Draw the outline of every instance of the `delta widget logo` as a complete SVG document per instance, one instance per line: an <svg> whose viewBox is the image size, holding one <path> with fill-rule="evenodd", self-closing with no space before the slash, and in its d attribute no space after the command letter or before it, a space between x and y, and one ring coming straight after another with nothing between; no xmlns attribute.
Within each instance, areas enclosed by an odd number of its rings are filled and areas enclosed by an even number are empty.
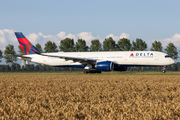
<svg viewBox="0 0 180 120"><path fill-rule="evenodd" d="M131 52L130 57L133 57L135 55L132 53Z"/></svg>

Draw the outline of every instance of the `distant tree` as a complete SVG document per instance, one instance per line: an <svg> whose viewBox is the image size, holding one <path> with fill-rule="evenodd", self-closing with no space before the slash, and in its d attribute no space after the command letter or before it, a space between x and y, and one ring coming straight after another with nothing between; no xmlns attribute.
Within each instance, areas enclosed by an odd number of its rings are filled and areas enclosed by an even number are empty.
<svg viewBox="0 0 180 120"><path fill-rule="evenodd" d="M30 71L30 65L28 65L30 64L26 65L26 71Z"/></svg>
<svg viewBox="0 0 180 120"><path fill-rule="evenodd" d="M15 71L18 72L20 71L20 66L17 62L15 65L14 63Z"/></svg>
<svg viewBox="0 0 180 120"><path fill-rule="evenodd" d="M77 39L79 40L76 42L75 48L78 53L78 51L81 52L84 51L82 52L88 51L88 46L86 46L86 41L81 39Z"/></svg>
<svg viewBox="0 0 180 120"><path fill-rule="evenodd" d="M40 53L44 52L43 51L41 46L38 42L35 46Z"/></svg>
<svg viewBox="0 0 180 120"><path fill-rule="evenodd" d="M164 49L169 56L174 59L177 59L178 58L178 54L177 49L174 44L170 42L166 47L166 49Z"/></svg>
<svg viewBox="0 0 180 120"><path fill-rule="evenodd" d="M130 51L131 50L131 46L132 46L129 39L125 38L122 38L121 40L120 38L117 44L117 50L120 51Z"/></svg>
<svg viewBox="0 0 180 120"><path fill-rule="evenodd" d="M134 51L145 51L147 48L147 44L145 43L146 42L141 39L137 38L135 42L133 40L132 49Z"/></svg>
<svg viewBox="0 0 180 120"><path fill-rule="evenodd" d="M38 64L34 66L34 70L37 71L40 69L39 65Z"/></svg>
<svg viewBox="0 0 180 120"><path fill-rule="evenodd" d="M45 49L44 47L45 52L57 52L58 50L56 44L54 42L48 41L49 42L45 43Z"/></svg>
<svg viewBox="0 0 180 120"><path fill-rule="evenodd" d="M14 46L9 44L5 47L4 55L5 53L6 64L9 63L11 63L11 70L13 73L13 63L18 60L17 59L14 55L16 54L16 53L14 49Z"/></svg>
<svg viewBox="0 0 180 120"><path fill-rule="evenodd" d="M68 52L72 52L75 51L74 39L68 38L66 38L60 41L60 47L59 45L60 51Z"/></svg>
<svg viewBox="0 0 180 120"><path fill-rule="evenodd" d="M0 63L1 61L1 60L3 57L2 53L3 55L3 53L0 49Z"/></svg>
<svg viewBox="0 0 180 120"><path fill-rule="evenodd" d="M105 38L105 40L103 42L103 50L106 51L115 51L115 48L116 46L115 42L112 37L108 37L110 38Z"/></svg>
<svg viewBox="0 0 180 120"><path fill-rule="evenodd" d="M20 46L18 46L18 54L20 55L24 55L24 54Z"/></svg>
<svg viewBox="0 0 180 120"><path fill-rule="evenodd" d="M34 71L34 64L30 64L32 65L29 65L30 69L30 71Z"/></svg>
<svg viewBox="0 0 180 120"><path fill-rule="evenodd" d="M12 55L15 55L16 53L14 49L14 46L9 44L5 47L4 55L5 54L6 63L14 63L12 62L17 61L17 58Z"/></svg>
<svg viewBox="0 0 180 120"><path fill-rule="evenodd" d="M102 50L100 41L97 39L91 41L90 51L101 51Z"/></svg>
<svg viewBox="0 0 180 120"><path fill-rule="evenodd" d="M45 69L44 65L41 66L41 71L44 71ZM54 68L55 70L55 67Z"/></svg>
<svg viewBox="0 0 180 120"><path fill-rule="evenodd" d="M50 66L45 65L46 72L47 71L51 70L50 69Z"/></svg>
<svg viewBox="0 0 180 120"><path fill-rule="evenodd" d="M4 72L5 70L5 65L1 65L0 68L0 72Z"/></svg>
<svg viewBox="0 0 180 120"><path fill-rule="evenodd" d="M5 72L9 72L10 70L10 69L9 65L5 65L4 70L5 68Z"/></svg>
<svg viewBox="0 0 180 120"><path fill-rule="evenodd" d="M155 40L154 43L152 43L151 51L158 51L162 52L162 45L160 41Z"/></svg>

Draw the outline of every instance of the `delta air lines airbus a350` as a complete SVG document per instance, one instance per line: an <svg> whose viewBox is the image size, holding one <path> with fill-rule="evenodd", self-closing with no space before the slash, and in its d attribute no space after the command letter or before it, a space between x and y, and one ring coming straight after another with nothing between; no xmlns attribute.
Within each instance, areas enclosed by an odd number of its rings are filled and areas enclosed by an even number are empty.
<svg viewBox="0 0 180 120"><path fill-rule="evenodd" d="M22 50L24 54L25 55L17 55L15 56L21 59L36 63L57 67L75 67L84 68L84 73L101 73L101 71L126 71L127 67L142 66L165 66L174 64L175 62L170 56L164 53L155 51L121 51L101 52L65 52L45 53L40 53L28 40L21 32L15 32L15 34ZM165 72L165 69L163 69L163 72Z"/></svg>

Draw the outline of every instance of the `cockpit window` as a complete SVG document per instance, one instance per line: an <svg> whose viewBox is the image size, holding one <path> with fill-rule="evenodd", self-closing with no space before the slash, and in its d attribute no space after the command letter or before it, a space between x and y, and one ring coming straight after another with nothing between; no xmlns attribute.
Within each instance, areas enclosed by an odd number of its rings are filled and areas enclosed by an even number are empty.
<svg viewBox="0 0 180 120"><path fill-rule="evenodd" d="M170 56L168 55L166 55L165 58L170 58Z"/></svg>

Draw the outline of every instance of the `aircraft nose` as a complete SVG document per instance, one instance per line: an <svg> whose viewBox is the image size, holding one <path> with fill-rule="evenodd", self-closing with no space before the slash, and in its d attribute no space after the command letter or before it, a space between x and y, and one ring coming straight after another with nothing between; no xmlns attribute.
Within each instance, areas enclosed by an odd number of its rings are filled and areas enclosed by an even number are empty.
<svg viewBox="0 0 180 120"><path fill-rule="evenodd" d="M171 58L171 63L174 64L176 62L172 59Z"/></svg>

